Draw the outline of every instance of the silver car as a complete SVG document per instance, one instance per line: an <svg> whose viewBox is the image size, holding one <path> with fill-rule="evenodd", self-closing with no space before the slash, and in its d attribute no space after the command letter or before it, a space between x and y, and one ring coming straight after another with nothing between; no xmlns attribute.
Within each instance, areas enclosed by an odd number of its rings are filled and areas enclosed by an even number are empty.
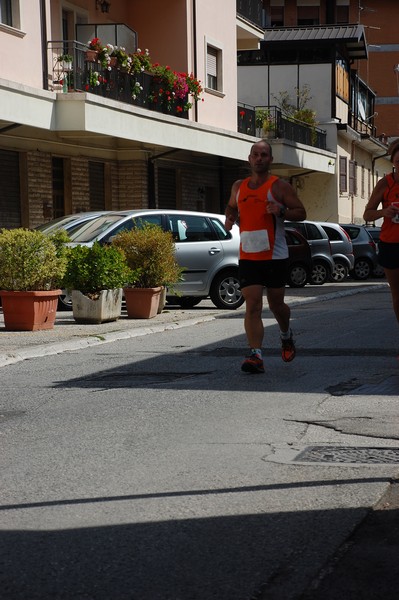
<svg viewBox="0 0 399 600"><path fill-rule="evenodd" d="M335 267L335 263L332 256L331 245L327 234L319 223L306 220L305 221L295 222L285 221L285 227L293 228L300 232L309 244L311 250L312 262L312 270L310 280L313 285L321 285L331 279Z"/></svg>
<svg viewBox="0 0 399 600"><path fill-rule="evenodd" d="M218 214L179 210L143 209L144 210L113 211L81 224L69 233L72 245L92 245L96 240L103 244L108 243L121 231L139 227L141 222L154 223L166 231L171 231L175 240L176 258L180 266L184 268L183 281L175 286L179 295L167 297L168 301L176 303L183 307L193 307L203 299L210 297L215 306L222 309L236 309L244 303L239 284L238 275L239 229L235 225L231 233L224 229L224 216Z"/></svg>
<svg viewBox="0 0 399 600"><path fill-rule="evenodd" d="M331 276L332 280L338 282L344 281L348 276L349 272L353 270L355 263L352 241L348 233L337 223L325 222L319 222L329 238L332 256L334 260L335 266Z"/></svg>

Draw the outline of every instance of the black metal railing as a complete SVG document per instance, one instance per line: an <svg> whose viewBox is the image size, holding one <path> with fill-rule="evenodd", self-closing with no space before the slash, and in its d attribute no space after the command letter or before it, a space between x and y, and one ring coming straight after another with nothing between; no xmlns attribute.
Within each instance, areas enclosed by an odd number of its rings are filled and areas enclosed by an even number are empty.
<svg viewBox="0 0 399 600"><path fill-rule="evenodd" d="M188 98L171 100L166 101L166 97L158 92L162 85L154 74L143 71L135 72L109 64L105 65L90 53L88 46L79 42L62 40L49 42L48 49L51 63L50 88L57 92L87 92L107 98L144 107L151 110L184 118L188 118Z"/></svg>
<svg viewBox="0 0 399 600"><path fill-rule="evenodd" d="M349 110L348 117L348 125L358 133L365 136L376 137L376 128L373 123L374 115L370 117L368 121L364 121L355 115Z"/></svg>
<svg viewBox="0 0 399 600"><path fill-rule="evenodd" d="M326 149L326 132L315 125L304 123L290 117L284 116L279 108L275 106L251 106L240 102L237 107L238 128L238 132L262 138L276 138L289 140L322 149Z"/></svg>
<svg viewBox="0 0 399 600"><path fill-rule="evenodd" d="M264 28L263 8L263 4L262 0L237 0L236 7L237 13L252 23L261 28Z"/></svg>

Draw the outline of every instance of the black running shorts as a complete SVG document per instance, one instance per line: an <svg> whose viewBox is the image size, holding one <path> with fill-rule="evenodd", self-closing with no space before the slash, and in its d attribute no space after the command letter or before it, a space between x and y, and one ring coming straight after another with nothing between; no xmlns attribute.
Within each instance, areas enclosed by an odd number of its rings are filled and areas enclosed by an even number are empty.
<svg viewBox="0 0 399 600"><path fill-rule="evenodd" d="M287 273L288 259L284 259L260 261L243 259L239 261L239 276L241 288L247 287L251 285L261 285L267 288L278 288L285 287L287 280Z"/></svg>
<svg viewBox="0 0 399 600"><path fill-rule="evenodd" d="M384 268L391 269L395 269L399 268L399 243L392 243L384 242L380 240L378 247L378 261L380 265Z"/></svg>

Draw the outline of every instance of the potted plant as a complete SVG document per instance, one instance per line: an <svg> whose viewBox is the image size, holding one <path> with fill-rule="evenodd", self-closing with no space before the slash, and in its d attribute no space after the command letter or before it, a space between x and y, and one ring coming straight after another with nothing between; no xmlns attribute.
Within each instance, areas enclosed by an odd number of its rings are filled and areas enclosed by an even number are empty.
<svg viewBox="0 0 399 600"><path fill-rule="evenodd" d="M122 252L116 247L104 245L96 242L91 246L78 246L67 248L66 254L67 258L67 264L63 282L64 289L71 290L73 315L76 322L80 323L97 324L117 320L121 313L122 287L134 278Z"/></svg>
<svg viewBox="0 0 399 600"><path fill-rule="evenodd" d="M66 233L61 230L49 236L40 231L21 228L0 230L0 292L6 329L16 331L30 331L54 328L58 298L61 293L60 284L66 268L66 260L64 243L68 238Z"/></svg>
<svg viewBox="0 0 399 600"><path fill-rule="evenodd" d="M57 57L57 61L60 65L62 71L68 71L72 70L72 68L73 56L69 54L62 54Z"/></svg>
<svg viewBox="0 0 399 600"><path fill-rule="evenodd" d="M268 138L272 136L276 129L275 125L275 121L269 109L256 109L255 114L255 123L258 137Z"/></svg>
<svg viewBox="0 0 399 600"><path fill-rule="evenodd" d="M126 257L127 263L135 276L124 289L128 318L154 318L158 312L161 295L164 288L171 286L180 280L182 271L175 258L175 243L171 232L165 232L159 225L143 222L137 228L121 232L115 236L113 243L116 247L122 249Z"/></svg>
<svg viewBox="0 0 399 600"><path fill-rule="evenodd" d="M85 60L88 62L96 62L98 59L99 53L103 52L104 48L98 37L96 37L88 41L87 45L88 47L85 53Z"/></svg>

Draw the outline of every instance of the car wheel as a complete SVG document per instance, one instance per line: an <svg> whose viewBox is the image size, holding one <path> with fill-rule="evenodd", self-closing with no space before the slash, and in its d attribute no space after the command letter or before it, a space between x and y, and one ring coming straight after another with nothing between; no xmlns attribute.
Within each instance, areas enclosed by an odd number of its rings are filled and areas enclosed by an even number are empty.
<svg viewBox="0 0 399 600"><path fill-rule="evenodd" d="M238 270L225 271L215 276L210 289L210 297L212 301L217 308L233 310L237 309L244 303L244 299L240 287L238 276Z"/></svg>
<svg viewBox="0 0 399 600"><path fill-rule="evenodd" d="M175 299L175 303L184 309L188 309L192 308L200 303L203 299L202 297L191 297L187 296L185 297L178 297Z"/></svg>
<svg viewBox="0 0 399 600"><path fill-rule="evenodd" d="M299 264L294 264L289 267L288 272L287 281L289 286L293 288L297 288L304 287L308 280L308 274L306 269L303 265Z"/></svg>
<svg viewBox="0 0 399 600"><path fill-rule="evenodd" d="M312 284L317 285L322 285L326 282L329 277L329 272L327 268L324 263L320 262L315 262L312 269L311 280Z"/></svg>
<svg viewBox="0 0 399 600"><path fill-rule="evenodd" d="M333 271L331 276L331 280L335 282L340 282L345 281L347 277L349 272L347 266L340 262L336 262L335 267Z"/></svg>
<svg viewBox="0 0 399 600"><path fill-rule="evenodd" d="M58 299L58 303L57 310L62 311L69 311L73 310L72 303L72 298L71 294L65 291L60 295Z"/></svg>
<svg viewBox="0 0 399 600"><path fill-rule="evenodd" d="M381 278L385 277L385 272L383 268L379 264L373 271L373 276L377 278Z"/></svg>
<svg viewBox="0 0 399 600"><path fill-rule="evenodd" d="M355 261L355 265L353 270L351 274L352 274L353 278L357 280L365 280L369 278L371 274L372 270L371 264L366 259L362 259L362 258Z"/></svg>

